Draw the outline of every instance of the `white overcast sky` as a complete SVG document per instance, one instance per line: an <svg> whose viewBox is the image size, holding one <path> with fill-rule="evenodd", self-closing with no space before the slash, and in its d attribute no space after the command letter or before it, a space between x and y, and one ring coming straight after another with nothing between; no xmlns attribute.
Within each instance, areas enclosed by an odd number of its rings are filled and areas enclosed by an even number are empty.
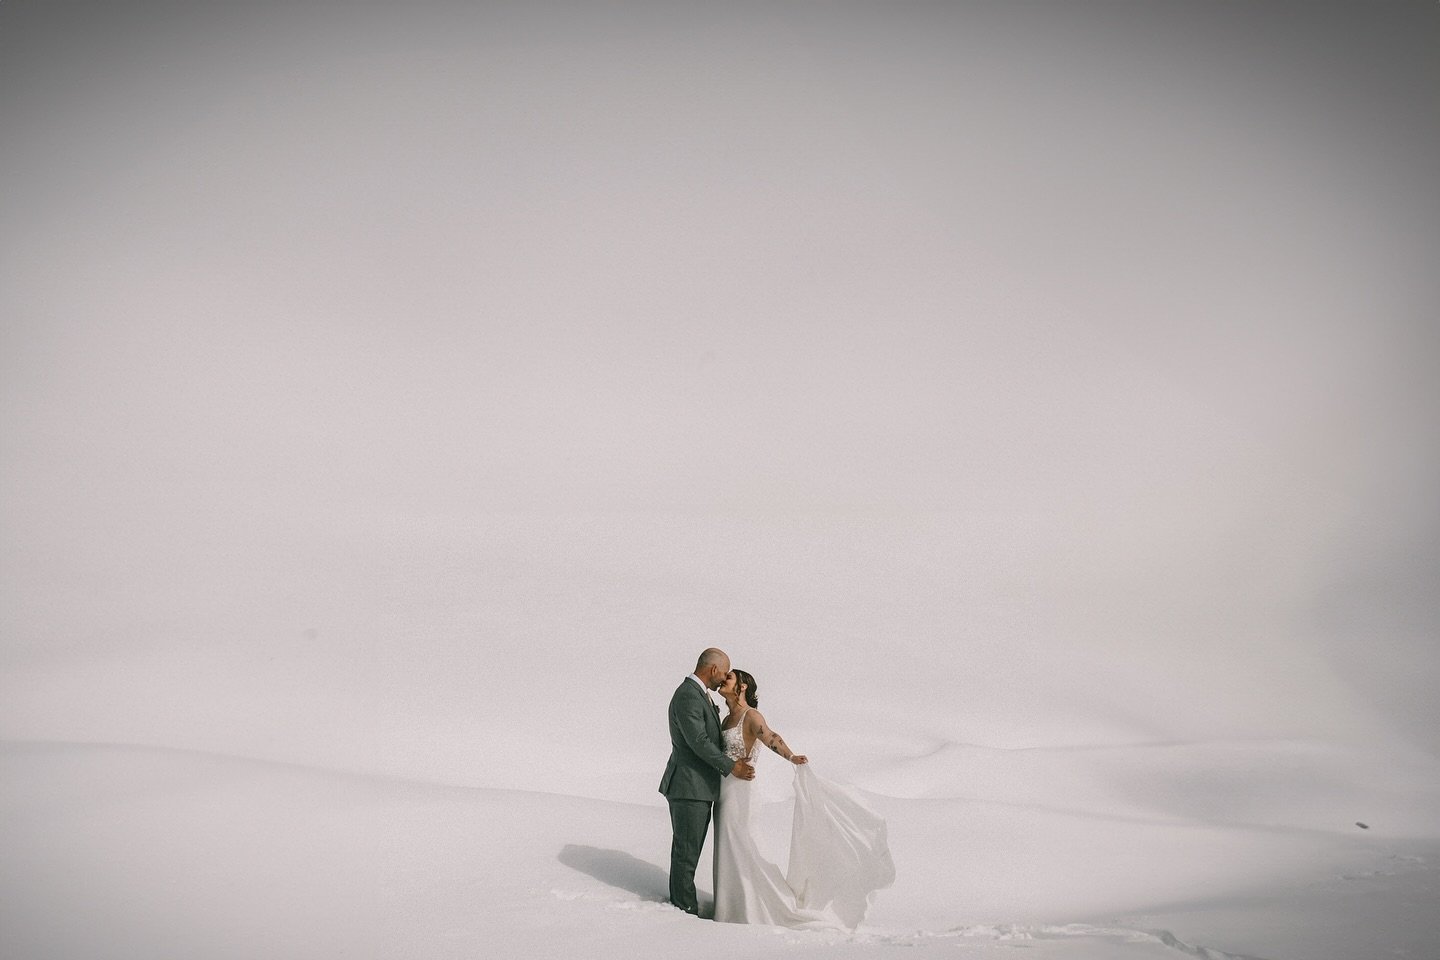
<svg viewBox="0 0 1440 960"><path fill-rule="evenodd" d="M869 518L858 550L917 550L957 578L993 576L996 557L1056 623L1086 615L1088 643L1156 668L1211 656L1205 679L1314 659L1359 697L1412 731L1434 720L1437 648L1437 271L1440 242L1440 7L1434 4L1007 3L899 4L14 3L0 5L0 487L5 589L0 664L66 664L154 644L207 583L266 560L265 530L308 530L365 553L367 523L460 525L484 514L694 516ZM1004 623L1013 597L999 587L953 617ZM1069 667L1031 652L1055 686ZM814 608L845 599L810 585Z"/></svg>

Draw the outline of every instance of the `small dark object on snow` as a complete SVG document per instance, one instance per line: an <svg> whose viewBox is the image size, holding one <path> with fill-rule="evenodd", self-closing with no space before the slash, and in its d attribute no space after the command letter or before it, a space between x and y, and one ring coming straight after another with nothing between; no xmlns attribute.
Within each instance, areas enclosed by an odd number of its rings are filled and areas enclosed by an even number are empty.
<svg viewBox="0 0 1440 960"><path fill-rule="evenodd" d="M1355 825L1363 829L1369 829L1368 825L1362 822L1357 821Z"/></svg>

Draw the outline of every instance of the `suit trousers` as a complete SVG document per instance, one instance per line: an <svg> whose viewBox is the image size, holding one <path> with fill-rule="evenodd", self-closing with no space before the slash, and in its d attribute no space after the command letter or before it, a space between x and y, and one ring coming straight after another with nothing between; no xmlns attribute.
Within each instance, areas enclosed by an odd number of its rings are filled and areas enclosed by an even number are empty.
<svg viewBox="0 0 1440 960"><path fill-rule="evenodd" d="M694 878L712 815L712 800L668 799L672 829L672 844L669 883L669 899L672 904L689 913L698 915L698 903Z"/></svg>

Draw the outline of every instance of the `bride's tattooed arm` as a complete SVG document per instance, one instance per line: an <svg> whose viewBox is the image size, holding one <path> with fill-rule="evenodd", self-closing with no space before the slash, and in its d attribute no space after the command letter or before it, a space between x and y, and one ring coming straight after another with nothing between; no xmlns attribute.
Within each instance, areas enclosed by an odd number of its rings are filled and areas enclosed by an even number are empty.
<svg viewBox="0 0 1440 960"><path fill-rule="evenodd" d="M806 763L806 758L796 755L780 735L768 726L762 716L759 720L756 738L774 752L793 763Z"/></svg>

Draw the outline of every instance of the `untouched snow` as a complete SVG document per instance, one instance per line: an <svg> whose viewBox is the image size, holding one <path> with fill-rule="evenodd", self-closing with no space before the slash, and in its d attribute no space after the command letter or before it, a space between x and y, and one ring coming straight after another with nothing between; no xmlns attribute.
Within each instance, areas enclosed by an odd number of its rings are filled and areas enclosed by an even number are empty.
<svg viewBox="0 0 1440 960"><path fill-rule="evenodd" d="M1384 836L1338 825L1333 830L1068 810L1060 785L1047 804L981 800L872 798L888 821L899 876L855 934L799 932L718 924L686 917L664 905L668 826L663 807L541 793L457 787L186 751L107 745L7 743L0 752L4 831L0 922L7 956L62 960L175 957L394 957L731 955L813 957L941 956L1010 957L1022 945L1027 956L1091 960L1153 957L1354 959L1360 957L1426 957L1440 935L1432 908L1440 874L1440 829L1413 836ZM760 818L772 844L789 816L775 803ZM705 896L708 851L699 875Z"/></svg>

